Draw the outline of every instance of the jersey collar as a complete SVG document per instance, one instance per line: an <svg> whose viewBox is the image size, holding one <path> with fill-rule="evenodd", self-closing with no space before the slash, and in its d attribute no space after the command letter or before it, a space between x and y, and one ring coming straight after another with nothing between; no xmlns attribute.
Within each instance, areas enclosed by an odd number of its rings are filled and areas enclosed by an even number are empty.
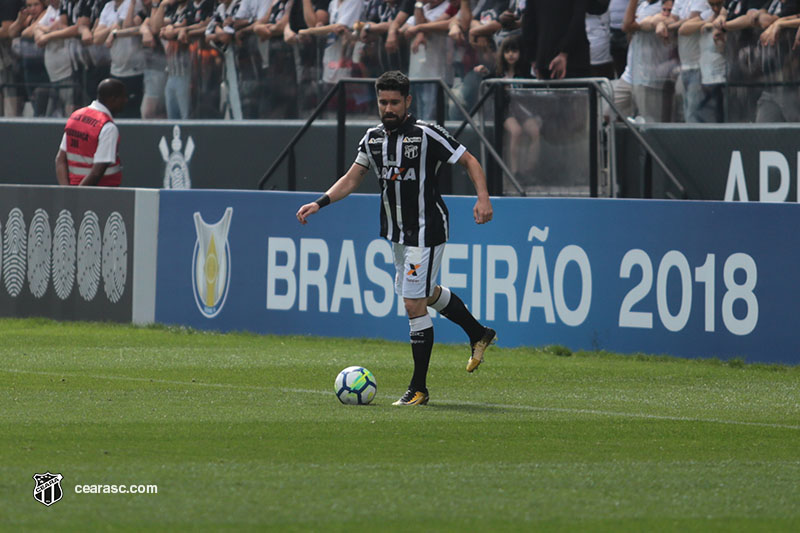
<svg viewBox="0 0 800 533"><path fill-rule="evenodd" d="M404 122L400 124L396 131L404 135L408 133L415 124L416 120L411 113L408 113Z"/></svg>

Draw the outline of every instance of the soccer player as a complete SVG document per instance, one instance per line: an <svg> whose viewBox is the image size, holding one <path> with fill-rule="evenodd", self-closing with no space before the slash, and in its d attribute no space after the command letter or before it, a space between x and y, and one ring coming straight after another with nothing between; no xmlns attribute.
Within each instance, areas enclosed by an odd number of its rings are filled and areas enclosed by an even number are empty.
<svg viewBox="0 0 800 533"><path fill-rule="evenodd" d="M433 324L426 307L431 307L461 327L469 335L471 354L466 368L470 373L482 363L486 349L495 339L497 332L478 323L457 295L445 287L435 285L449 231L449 213L439 191L438 174L443 163L453 164L457 162L465 167L477 193L477 201L472 212L477 225L492 220L492 208L482 167L476 159L441 126L416 120L408 111L411 104L408 78L398 70L383 73L375 82L381 124L369 129L359 143L358 153L354 164L316 201L301 206L296 215L301 224L307 224L307 218L329 204L341 200L357 189L369 169L373 168L379 180L382 206L380 218L381 236L391 241L396 272L394 292L403 297L410 324L410 337L414 366L413 376L408 391L393 405L425 405L429 399L426 378L434 340Z"/></svg>

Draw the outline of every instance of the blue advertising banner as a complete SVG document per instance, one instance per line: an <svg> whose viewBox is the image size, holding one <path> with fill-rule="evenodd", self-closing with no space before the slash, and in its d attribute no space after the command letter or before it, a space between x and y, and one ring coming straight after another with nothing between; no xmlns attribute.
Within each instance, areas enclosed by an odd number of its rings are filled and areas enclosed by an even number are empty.
<svg viewBox="0 0 800 533"><path fill-rule="evenodd" d="M451 218L451 236L442 261L441 282L455 291L481 321L496 328L502 346L562 344L571 348L666 354L689 357L744 357L749 361L800 363L794 335L800 291L797 269L800 239L792 229L800 226L800 209L798 205L630 200L495 198L493 222L479 226L472 220L473 197L447 197ZM162 191L160 202L156 320L204 329L406 340L409 334L402 303L393 293L394 270L390 244L378 236L379 201L377 195L354 195L317 213L302 227L294 217L299 206L317 197L309 193L222 191ZM437 342L467 342L462 330L442 317L434 317Z"/></svg>

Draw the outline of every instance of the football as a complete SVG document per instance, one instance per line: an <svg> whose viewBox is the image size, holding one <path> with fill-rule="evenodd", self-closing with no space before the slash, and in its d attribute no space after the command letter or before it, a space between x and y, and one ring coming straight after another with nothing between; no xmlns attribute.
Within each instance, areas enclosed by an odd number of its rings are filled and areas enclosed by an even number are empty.
<svg viewBox="0 0 800 533"><path fill-rule="evenodd" d="M375 396L377 389L376 381L372 373L365 368L358 366L352 366L346 368L339 373L335 380L335 394L342 404L362 405L369 404Z"/></svg>

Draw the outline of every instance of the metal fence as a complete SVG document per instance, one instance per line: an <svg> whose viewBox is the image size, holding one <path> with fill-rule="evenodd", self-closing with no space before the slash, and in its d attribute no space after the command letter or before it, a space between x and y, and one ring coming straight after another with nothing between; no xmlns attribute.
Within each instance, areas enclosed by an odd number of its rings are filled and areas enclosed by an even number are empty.
<svg viewBox="0 0 800 533"><path fill-rule="evenodd" d="M389 69L409 70L408 45L393 53L387 53L382 37L364 42L354 37L332 64L324 55L332 36L304 36L289 44L282 38L260 40L258 36L251 34L242 40L223 47L212 46L199 39L184 44L159 40L151 47L144 47L144 101L141 106L143 118L240 119L265 119L306 118L318 105L339 78L372 78ZM704 86L705 92L720 91L721 121L733 122L795 121L799 119L800 51L794 49L794 30L781 30L774 45L761 44L758 30L729 32L715 50L723 62L723 82ZM2 80L4 94L17 96L26 116L65 116L70 108L87 104L93 97L97 81L109 75L111 56L98 45L84 47L76 38L73 43L72 76L57 82L50 82L44 68L44 51L31 42L18 39L10 49L12 55ZM654 35L645 35L640 40L651 39L659 51L646 61L635 60L630 67L634 85L644 84L657 91L660 99L659 119L650 121L678 122L686 120L681 103L687 98L675 38L666 42ZM476 60L474 51L449 42L445 48L447 68L440 76L466 107L474 102L479 82L471 69ZM352 116L370 117L374 112L374 95L368 86L348 90L347 112ZM168 113L164 88L179 77L189 89L178 97L188 99L186 116ZM415 95L417 102L430 104L416 111L424 119L437 119L431 94L420 88ZM447 104L446 118L460 118L453 105ZM323 111L323 117L334 118L338 109L333 105Z"/></svg>

